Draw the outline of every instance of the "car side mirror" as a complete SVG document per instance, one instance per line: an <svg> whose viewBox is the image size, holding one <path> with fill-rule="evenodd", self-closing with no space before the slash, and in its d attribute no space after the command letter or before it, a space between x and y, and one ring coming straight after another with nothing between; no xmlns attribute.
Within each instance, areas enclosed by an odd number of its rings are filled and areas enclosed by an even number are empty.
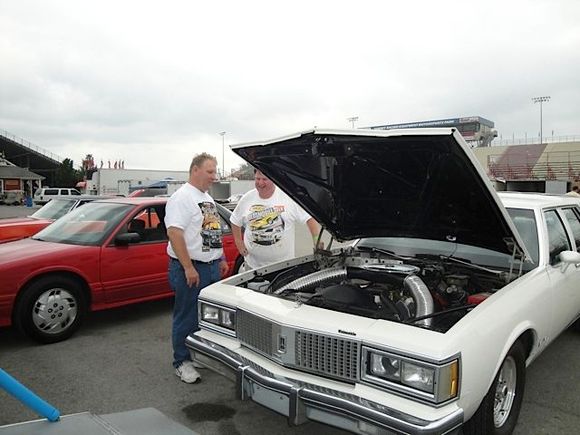
<svg viewBox="0 0 580 435"><path fill-rule="evenodd" d="M115 245L120 246L124 246L128 245L132 243L136 243L140 242L141 238L139 234L138 233L134 233L128 232L130 233L125 233L117 235L114 240Z"/></svg>
<svg viewBox="0 0 580 435"><path fill-rule="evenodd" d="M580 253L573 251L564 251L559 254L559 258L562 263L569 264L576 264L574 265L580 264Z"/></svg>

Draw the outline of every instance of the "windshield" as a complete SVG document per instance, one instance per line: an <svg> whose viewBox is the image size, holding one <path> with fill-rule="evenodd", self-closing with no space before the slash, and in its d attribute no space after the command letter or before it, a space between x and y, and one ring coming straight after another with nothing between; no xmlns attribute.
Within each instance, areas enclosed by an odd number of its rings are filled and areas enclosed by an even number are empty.
<svg viewBox="0 0 580 435"><path fill-rule="evenodd" d="M75 199L53 199L30 216L33 218L40 219L51 219L55 220L66 214L74 205L76 201Z"/></svg>
<svg viewBox="0 0 580 435"><path fill-rule="evenodd" d="M35 235L34 239L59 243L83 245L99 245L108 237L111 232L120 222L134 206L128 204L106 203L92 202L76 209L56 221Z"/></svg>

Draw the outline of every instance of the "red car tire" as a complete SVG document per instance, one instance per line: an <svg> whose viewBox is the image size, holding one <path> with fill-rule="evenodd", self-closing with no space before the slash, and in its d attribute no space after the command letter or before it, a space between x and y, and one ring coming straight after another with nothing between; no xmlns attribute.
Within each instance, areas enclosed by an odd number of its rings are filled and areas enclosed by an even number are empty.
<svg viewBox="0 0 580 435"><path fill-rule="evenodd" d="M71 336L80 326L87 310L86 296L80 284L72 278L62 275L52 275L41 278L24 288L15 308L14 322L24 334L41 343L53 343L65 340Z"/></svg>

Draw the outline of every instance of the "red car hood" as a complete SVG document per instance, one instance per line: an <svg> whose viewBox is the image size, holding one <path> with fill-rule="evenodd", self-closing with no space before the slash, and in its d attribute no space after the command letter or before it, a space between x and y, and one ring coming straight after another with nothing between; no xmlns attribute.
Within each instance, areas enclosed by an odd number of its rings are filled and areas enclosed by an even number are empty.
<svg viewBox="0 0 580 435"><path fill-rule="evenodd" d="M61 260L68 256L76 256L80 255L84 252L91 252L96 248L93 246L83 246L60 243L48 242L31 239L24 239L22 240L0 244L0 267L2 268L7 265L17 263L21 265L40 262L45 263L48 258L52 258Z"/></svg>
<svg viewBox="0 0 580 435"><path fill-rule="evenodd" d="M53 222L53 220L47 219L39 219L28 217L23 217L19 218L0 219L0 243L3 243L29 237L35 234Z"/></svg>
<svg viewBox="0 0 580 435"><path fill-rule="evenodd" d="M28 217L20 217L16 218L8 218L0 220L0 228L12 226L19 226L23 224L46 223L48 224L53 222L53 220L45 219L39 219Z"/></svg>

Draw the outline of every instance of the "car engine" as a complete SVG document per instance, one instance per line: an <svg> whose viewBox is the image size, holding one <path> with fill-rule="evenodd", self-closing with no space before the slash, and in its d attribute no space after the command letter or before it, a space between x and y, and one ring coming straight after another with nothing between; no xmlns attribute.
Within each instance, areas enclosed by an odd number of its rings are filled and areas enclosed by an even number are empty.
<svg viewBox="0 0 580 435"><path fill-rule="evenodd" d="M445 332L470 311L509 281L505 275L477 269L438 258L397 260L375 253L360 253L350 249L338 255L318 257L313 261L263 275L256 275L245 284L248 288L299 303L370 318L401 322L441 332Z"/></svg>

